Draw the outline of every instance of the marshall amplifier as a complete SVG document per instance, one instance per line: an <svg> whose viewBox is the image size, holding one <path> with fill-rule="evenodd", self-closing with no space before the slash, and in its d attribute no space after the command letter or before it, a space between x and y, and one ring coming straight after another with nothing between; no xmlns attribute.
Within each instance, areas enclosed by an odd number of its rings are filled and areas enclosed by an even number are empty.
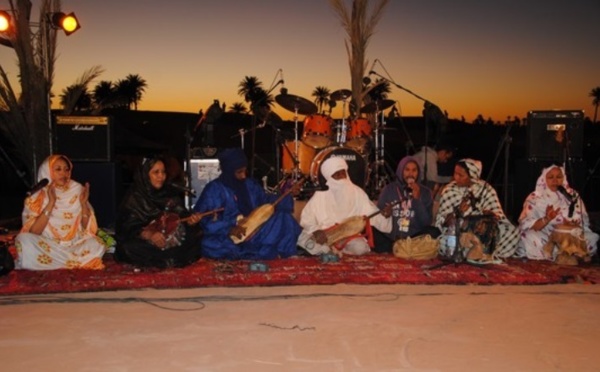
<svg viewBox="0 0 600 372"><path fill-rule="evenodd" d="M580 110L549 110L545 111L531 111L528 113L527 144L527 155L530 160L547 160L562 161L568 158L581 158L583 150L584 113Z"/></svg>
<svg viewBox="0 0 600 372"><path fill-rule="evenodd" d="M113 141L111 119L107 116L60 116L56 115L54 124L55 132L55 153L64 154L74 161L112 161L113 155Z"/></svg>

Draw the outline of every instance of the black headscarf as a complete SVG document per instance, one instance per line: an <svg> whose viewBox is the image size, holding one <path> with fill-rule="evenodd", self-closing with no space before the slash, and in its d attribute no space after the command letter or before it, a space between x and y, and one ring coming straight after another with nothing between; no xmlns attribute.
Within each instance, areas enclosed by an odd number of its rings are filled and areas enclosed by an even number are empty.
<svg viewBox="0 0 600 372"><path fill-rule="evenodd" d="M143 228L162 213L168 209L173 212L179 214L185 209L182 201L176 190L166 185L159 189L154 188L151 183L149 173L152 168L156 163L161 162L165 163L160 156L148 159L144 159L140 167L137 168L134 174L133 183L121 206L117 223L117 230L126 234L137 234L139 229Z"/></svg>
<svg viewBox="0 0 600 372"><path fill-rule="evenodd" d="M231 148L223 151L218 155L221 169L221 174L219 178L224 185L232 189L237 199L238 208L242 214L246 216L252 212L253 208L246 184L246 180L240 180L236 178L235 173L238 170L248 166L248 160L244 152L241 148Z"/></svg>

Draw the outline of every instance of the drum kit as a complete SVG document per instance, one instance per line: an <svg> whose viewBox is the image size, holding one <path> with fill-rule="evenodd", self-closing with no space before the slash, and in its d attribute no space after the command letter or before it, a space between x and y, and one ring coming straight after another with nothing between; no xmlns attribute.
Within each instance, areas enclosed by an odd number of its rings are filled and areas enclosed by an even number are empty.
<svg viewBox="0 0 600 372"><path fill-rule="evenodd" d="M384 137L385 125L383 111L395 103L391 100L383 100L371 102L360 109L360 114L372 114L376 121L372 124L367 118L361 117L347 121L346 110L352 96L351 90L341 89L329 94L330 102L341 101L343 105L342 110L342 118L338 121L333 120L330 116L323 113L319 113L316 105L307 99L287 93L275 96L275 101L285 109L294 113L295 130L294 140L281 140L281 170L284 176L282 182L290 179L297 180L303 177L313 184L315 190L324 187L325 181L319 170L322 162L331 157L343 157L349 165L348 174L351 181L362 188L372 188L371 192L378 192L387 182L385 178L384 145ZM299 133L299 122L298 115L304 115L302 133ZM381 122L377 119L381 113ZM374 149L374 157L370 156Z"/></svg>

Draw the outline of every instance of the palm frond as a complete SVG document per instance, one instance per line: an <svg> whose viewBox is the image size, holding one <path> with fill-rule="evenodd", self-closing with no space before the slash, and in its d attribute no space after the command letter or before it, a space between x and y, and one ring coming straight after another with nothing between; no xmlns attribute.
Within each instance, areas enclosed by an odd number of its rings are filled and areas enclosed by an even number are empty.
<svg viewBox="0 0 600 372"><path fill-rule="evenodd" d="M88 85L102 74L104 70L101 66L97 65L92 67L84 72L79 78L76 83L71 86L73 88L71 92L68 96L64 103L63 114L68 115L72 113L81 94L87 90Z"/></svg>

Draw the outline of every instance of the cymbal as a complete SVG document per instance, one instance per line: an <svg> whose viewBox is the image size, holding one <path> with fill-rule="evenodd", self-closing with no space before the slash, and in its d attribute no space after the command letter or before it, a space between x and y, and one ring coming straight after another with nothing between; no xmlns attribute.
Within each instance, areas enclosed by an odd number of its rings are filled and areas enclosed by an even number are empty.
<svg viewBox="0 0 600 372"><path fill-rule="evenodd" d="M374 101L363 106L360 111L362 113L372 113L382 111L394 105L395 101L386 99L384 100Z"/></svg>
<svg viewBox="0 0 600 372"><path fill-rule="evenodd" d="M352 92L350 90L346 89L339 89L341 90L337 90L330 94L329 98L332 100L337 101L343 100L347 98L352 96Z"/></svg>
<svg viewBox="0 0 600 372"><path fill-rule="evenodd" d="M306 115L311 115L317 112L318 108L314 103L302 97L289 94L280 94L275 97L276 102L284 108L290 111L295 112L299 114Z"/></svg>

